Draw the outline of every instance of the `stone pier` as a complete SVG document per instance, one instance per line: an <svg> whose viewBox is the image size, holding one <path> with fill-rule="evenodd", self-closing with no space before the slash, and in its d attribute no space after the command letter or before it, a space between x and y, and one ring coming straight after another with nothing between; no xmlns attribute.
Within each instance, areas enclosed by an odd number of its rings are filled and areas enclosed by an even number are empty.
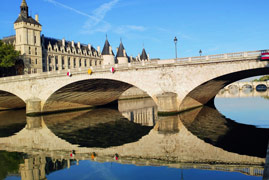
<svg viewBox="0 0 269 180"><path fill-rule="evenodd" d="M34 98L26 100L26 115L37 115L41 114L41 100L38 98Z"/></svg>

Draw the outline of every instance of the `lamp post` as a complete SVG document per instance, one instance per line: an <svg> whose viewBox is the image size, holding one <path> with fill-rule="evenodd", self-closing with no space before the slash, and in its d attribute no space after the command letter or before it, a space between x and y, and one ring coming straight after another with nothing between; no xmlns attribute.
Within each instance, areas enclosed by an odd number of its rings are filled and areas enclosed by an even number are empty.
<svg viewBox="0 0 269 180"><path fill-rule="evenodd" d="M177 60L177 42L178 40L175 36L174 40L175 46L175 54Z"/></svg>
<svg viewBox="0 0 269 180"><path fill-rule="evenodd" d="M201 48L199 52L200 56L202 55L202 52Z"/></svg>

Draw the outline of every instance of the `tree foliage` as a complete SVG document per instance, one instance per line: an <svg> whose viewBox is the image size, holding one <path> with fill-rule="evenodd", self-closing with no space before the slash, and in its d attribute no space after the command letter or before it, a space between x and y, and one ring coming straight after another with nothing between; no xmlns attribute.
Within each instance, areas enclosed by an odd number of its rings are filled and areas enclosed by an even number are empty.
<svg viewBox="0 0 269 180"><path fill-rule="evenodd" d="M15 50L14 46L11 44L7 44L3 43L0 39L0 67L10 67L14 66L17 59L19 58L20 52Z"/></svg>
<svg viewBox="0 0 269 180"><path fill-rule="evenodd" d="M263 76L258 79L253 80L256 82L259 81L265 81L269 80L269 75L264 75L266 76Z"/></svg>

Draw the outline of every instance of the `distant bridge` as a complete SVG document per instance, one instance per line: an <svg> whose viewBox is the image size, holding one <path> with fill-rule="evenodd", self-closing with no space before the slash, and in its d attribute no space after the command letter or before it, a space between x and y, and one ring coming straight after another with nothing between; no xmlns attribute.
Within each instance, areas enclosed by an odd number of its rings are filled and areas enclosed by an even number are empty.
<svg viewBox="0 0 269 180"><path fill-rule="evenodd" d="M230 83L249 77L260 75L269 74L269 64L265 61L260 61L260 56L262 51L250 51L248 52L243 52L184 58L163 60L115 65L116 72L113 74L109 71L110 66L92 67L92 75L87 74L88 69L71 69L72 77L66 76L67 71L59 71L10 77L0 79L0 109L7 109L25 107L28 114L44 113L46 112L76 108L82 108L101 105L117 100L122 93L127 89L134 86L144 91L153 98L158 107L158 111L163 112L170 112L181 111L206 104L211 102L219 91Z"/></svg>
<svg viewBox="0 0 269 180"><path fill-rule="evenodd" d="M242 89L247 88L245 87L250 87L254 89L257 89L255 88L259 85L265 85L268 89L269 85L269 81L258 81L246 82L242 82L238 81L240 82L235 82L228 85L229 86L224 87L225 90L227 90L233 87L235 87L241 90Z"/></svg>

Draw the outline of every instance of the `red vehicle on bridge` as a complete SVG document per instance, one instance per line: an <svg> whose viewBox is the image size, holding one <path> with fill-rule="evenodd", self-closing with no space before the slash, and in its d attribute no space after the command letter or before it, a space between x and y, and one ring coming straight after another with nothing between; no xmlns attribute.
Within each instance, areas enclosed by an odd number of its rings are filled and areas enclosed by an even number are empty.
<svg viewBox="0 0 269 180"><path fill-rule="evenodd" d="M261 59L259 60L269 60L269 52L262 52L261 55Z"/></svg>

